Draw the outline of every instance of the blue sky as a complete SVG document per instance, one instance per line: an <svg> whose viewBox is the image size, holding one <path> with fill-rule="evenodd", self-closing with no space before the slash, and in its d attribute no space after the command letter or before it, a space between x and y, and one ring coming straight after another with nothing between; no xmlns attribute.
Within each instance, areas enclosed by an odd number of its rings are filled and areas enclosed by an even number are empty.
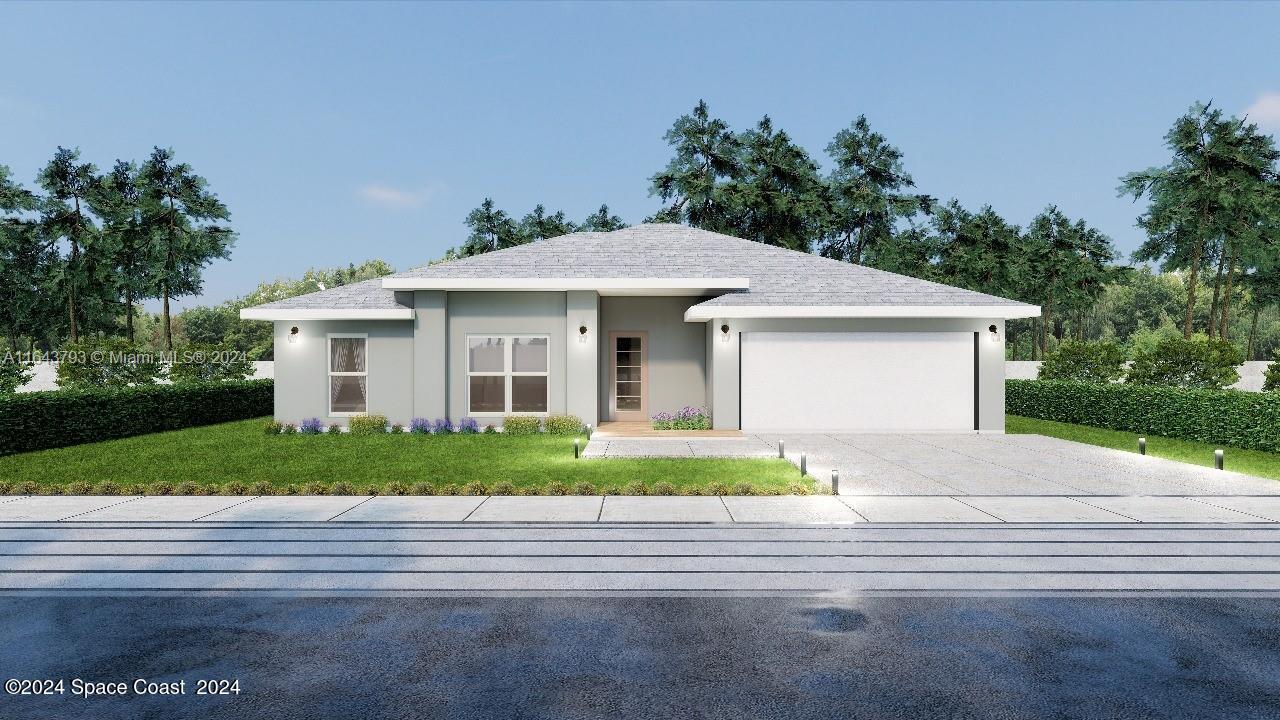
<svg viewBox="0 0 1280 720"><path fill-rule="evenodd" d="M986 202L1020 225L1050 202L1104 230L1127 253L1142 239L1132 224L1140 209L1114 193L1120 174L1165 161L1160 139L1173 120L1198 98L1253 117L1280 132L1280 4L1014 4L411 4L5 4L0 15L0 160L28 184L58 145L75 146L102 168L118 157L143 158L153 145L170 146L201 173L230 207L240 238L231 259L208 269L204 297L184 302L216 302L252 289L260 280L378 256L401 268L423 263L464 240L463 216L487 195L517 217L540 202L580 219L604 201L632 223L656 209L647 181L670 157L661 135L702 97L716 114L742 129L766 114L819 158L830 137L862 112L901 149L921 191L976 207Z"/></svg>

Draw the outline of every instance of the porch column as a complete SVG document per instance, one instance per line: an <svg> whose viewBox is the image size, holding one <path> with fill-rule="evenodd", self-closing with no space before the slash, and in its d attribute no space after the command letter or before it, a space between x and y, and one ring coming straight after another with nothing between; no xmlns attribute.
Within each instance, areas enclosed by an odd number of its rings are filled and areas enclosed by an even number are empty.
<svg viewBox="0 0 1280 720"><path fill-rule="evenodd" d="M740 428L739 328L735 326L735 320L714 319L708 323L709 347L708 363L710 368L708 395L712 411L713 429L735 430ZM721 330L726 323L730 329L727 335Z"/></svg>
<svg viewBox="0 0 1280 720"><path fill-rule="evenodd" d="M566 412L578 417L585 423L594 426L598 425L599 393L599 355L598 344L601 339L601 329L599 325L599 299L596 291L566 291L566 340L567 344L566 361ZM586 334L580 331L585 326Z"/></svg>
<svg viewBox="0 0 1280 720"><path fill-rule="evenodd" d="M411 390L413 397L413 413L415 417L432 418L447 416L447 372L446 297L444 291L414 291L415 314L413 340L413 381Z"/></svg>

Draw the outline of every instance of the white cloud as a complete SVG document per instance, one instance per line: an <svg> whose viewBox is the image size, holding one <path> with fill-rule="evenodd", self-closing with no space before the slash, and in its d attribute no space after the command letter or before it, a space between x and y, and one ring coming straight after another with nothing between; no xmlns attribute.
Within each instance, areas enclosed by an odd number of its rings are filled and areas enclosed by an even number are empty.
<svg viewBox="0 0 1280 720"><path fill-rule="evenodd" d="M1280 92L1266 92L1259 96L1257 100L1245 111L1248 121L1256 123L1263 128L1280 130Z"/></svg>
<svg viewBox="0 0 1280 720"><path fill-rule="evenodd" d="M370 183L365 185L358 190L358 195L367 202L389 208L406 209L422 207L443 190L443 184L433 181L419 188L405 189L379 183Z"/></svg>

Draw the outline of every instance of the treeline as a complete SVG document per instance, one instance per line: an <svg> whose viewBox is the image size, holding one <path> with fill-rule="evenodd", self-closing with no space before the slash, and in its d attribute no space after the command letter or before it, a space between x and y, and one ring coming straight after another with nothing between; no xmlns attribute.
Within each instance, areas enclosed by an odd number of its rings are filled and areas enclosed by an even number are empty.
<svg viewBox="0 0 1280 720"><path fill-rule="evenodd" d="M137 334L138 304L153 298L162 301L161 330L165 349L174 349L169 299L200 294L203 270L212 260L228 258L236 235L226 224L231 217L227 208L188 164L176 162L172 150L157 147L142 164L118 159L107 173L80 159L80 150L59 147L50 162L37 174L35 191L14 180L8 167L0 166L0 332L12 350L38 348L46 350L97 337L123 336L133 343Z"/></svg>

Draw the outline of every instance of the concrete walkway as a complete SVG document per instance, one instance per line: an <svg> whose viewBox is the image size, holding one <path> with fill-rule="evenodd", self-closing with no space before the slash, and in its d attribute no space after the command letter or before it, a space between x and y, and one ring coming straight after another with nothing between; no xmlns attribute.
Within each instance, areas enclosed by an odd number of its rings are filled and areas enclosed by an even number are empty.
<svg viewBox="0 0 1280 720"><path fill-rule="evenodd" d="M291 522L371 523L430 522L461 523L765 523L804 524L919 523L1280 523L1280 496L876 496L639 497L631 496L494 497L298 496L229 497L135 496L40 496L0 498L0 523L64 522L85 523L268 523Z"/></svg>
<svg viewBox="0 0 1280 720"><path fill-rule="evenodd" d="M1032 495L1056 496L1121 495L1280 495L1279 481L1037 435L974 434L882 434L784 433L733 438L617 438L593 439L586 449L586 457L778 457L778 443L783 442L786 459L798 466L805 454L808 473L829 487L832 470L839 470L841 495L967 496Z"/></svg>

